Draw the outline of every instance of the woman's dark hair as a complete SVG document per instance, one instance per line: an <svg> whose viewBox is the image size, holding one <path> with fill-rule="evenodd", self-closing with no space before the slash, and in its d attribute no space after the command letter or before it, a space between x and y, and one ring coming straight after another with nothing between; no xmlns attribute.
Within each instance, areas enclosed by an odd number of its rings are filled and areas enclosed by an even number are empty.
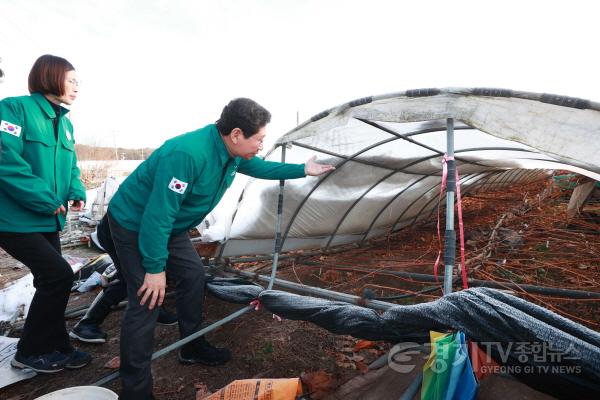
<svg viewBox="0 0 600 400"><path fill-rule="evenodd" d="M225 136L229 135L234 128L238 128L242 130L245 138L249 138L255 134L263 127L270 122L271 116L270 112L253 100L246 98L237 98L232 100L224 108L219 119L216 123L218 129L221 134Z"/></svg>
<svg viewBox="0 0 600 400"><path fill-rule="evenodd" d="M30 93L37 92L43 94L52 94L58 96L62 96L65 92L65 76L68 71L76 70L72 64L63 58L51 55L41 55L35 62L29 74L28 81L28 88Z"/></svg>

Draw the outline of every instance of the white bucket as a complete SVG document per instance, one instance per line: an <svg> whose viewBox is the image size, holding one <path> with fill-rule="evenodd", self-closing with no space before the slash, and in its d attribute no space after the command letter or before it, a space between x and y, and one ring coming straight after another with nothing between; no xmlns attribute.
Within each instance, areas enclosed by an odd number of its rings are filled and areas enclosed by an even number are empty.
<svg viewBox="0 0 600 400"><path fill-rule="evenodd" d="M63 389L49 393L35 399L36 400L54 400L58 399L65 400L118 400L118 395L112 391L103 387L93 386L78 386Z"/></svg>

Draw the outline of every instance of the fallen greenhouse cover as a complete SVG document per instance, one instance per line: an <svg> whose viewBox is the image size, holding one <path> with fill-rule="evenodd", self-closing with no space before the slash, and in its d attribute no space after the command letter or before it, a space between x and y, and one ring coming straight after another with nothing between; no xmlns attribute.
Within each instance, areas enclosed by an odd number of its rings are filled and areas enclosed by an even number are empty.
<svg viewBox="0 0 600 400"><path fill-rule="evenodd" d="M595 393L599 369L594 357L598 349L598 218L596 203L590 201L574 219L566 219L567 199L550 171L565 170L578 173L578 177L598 180L598 148L594 140L600 128L597 103L564 97L493 89L426 89L357 100L324 112L282 137L267 159L296 161L316 151L320 158L336 165L338 170L324 178L309 180L306 184L286 183L285 187L253 180L246 185L240 202L225 203L211 215L202 239L222 240L214 265L221 266L234 256L269 253L275 261L238 258L233 268L254 273L278 265L277 277L311 287L349 293L348 301L362 305L396 302L402 304L425 303L402 309L429 310L426 315L435 315L432 308L443 293L431 275L440 244L435 228L446 149L446 136L450 131L455 137L455 161L464 198L462 204L465 233L465 266L472 283L493 284L529 301L525 303L501 292L476 289L448 296L504 299L514 306L527 304L527 315L562 322L556 326L546 325L553 337L538 334L500 338L491 334L494 323L476 328L478 309L468 333L476 339L504 341L544 339L563 344L559 351L567 351L566 342L582 345L573 349L585 371L582 377L562 377L561 373L519 376L531 385L565 397L558 389ZM466 328L464 324L440 323L439 318L452 316L442 311L436 323L425 324L410 335L380 338L392 341L407 339L423 341L429 328ZM277 308L273 310L292 318L296 313ZM316 308L331 307L332 303L310 303ZM428 280L415 279L415 274L428 275ZM575 322L565 322L550 310ZM329 327L330 318L325 318L320 325ZM316 256L305 249L320 248ZM278 227L278 240L273 239L274 227ZM416 329L420 325L414 321L409 324ZM490 308L504 308L498 302ZM453 282L458 290L460 279Z"/></svg>

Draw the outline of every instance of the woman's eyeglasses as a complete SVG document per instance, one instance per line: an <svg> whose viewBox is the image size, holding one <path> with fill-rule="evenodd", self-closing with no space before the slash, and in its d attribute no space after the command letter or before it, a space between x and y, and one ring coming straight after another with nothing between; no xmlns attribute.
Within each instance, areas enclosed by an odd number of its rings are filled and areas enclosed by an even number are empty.
<svg viewBox="0 0 600 400"><path fill-rule="evenodd" d="M77 80L78 79L70 78L72 79L68 79L65 81L75 86L79 87L81 85L81 81Z"/></svg>

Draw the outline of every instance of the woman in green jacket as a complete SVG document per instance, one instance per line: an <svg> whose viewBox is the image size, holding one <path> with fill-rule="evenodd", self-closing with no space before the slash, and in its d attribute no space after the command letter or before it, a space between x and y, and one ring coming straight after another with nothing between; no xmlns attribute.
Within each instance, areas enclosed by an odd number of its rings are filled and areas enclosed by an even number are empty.
<svg viewBox="0 0 600 400"><path fill-rule="evenodd" d="M71 105L77 97L79 85L74 67L65 59L50 55L44 55L37 59L30 72L28 83L30 96L6 98L0 101L0 247L27 266L33 274L36 291L30 306L22 335L17 347L17 352L11 363L16 368L30 368L38 372L56 372L66 368L79 368L89 364L91 356L72 347L65 326L64 313L69 297L74 275L70 266L61 256L59 232L64 226L67 209L80 210L85 202L85 189L81 181L74 148L73 126L66 116L69 110L60 105Z"/></svg>

